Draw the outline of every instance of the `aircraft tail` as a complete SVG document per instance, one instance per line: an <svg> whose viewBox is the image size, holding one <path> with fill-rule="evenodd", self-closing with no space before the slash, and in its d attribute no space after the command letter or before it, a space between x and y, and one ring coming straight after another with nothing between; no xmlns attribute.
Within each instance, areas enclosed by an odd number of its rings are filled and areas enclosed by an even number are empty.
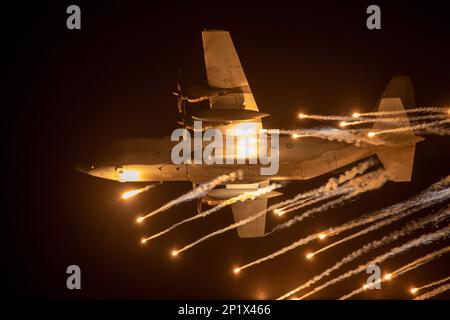
<svg viewBox="0 0 450 320"><path fill-rule="evenodd" d="M384 91L378 102L378 112L386 111L389 112L394 111L399 113L394 116L399 121L391 122L375 122L373 126L374 132L388 129L403 128L407 128L405 130L383 134L383 139L387 141L389 145L381 147L377 153L378 157L385 168L389 173L391 180L398 182L411 181L416 143L424 139L421 137L415 136L414 132L410 129L410 123L404 108L415 108L415 101L413 89L411 81L408 77L400 76L392 79ZM380 113L379 117L384 116Z"/></svg>

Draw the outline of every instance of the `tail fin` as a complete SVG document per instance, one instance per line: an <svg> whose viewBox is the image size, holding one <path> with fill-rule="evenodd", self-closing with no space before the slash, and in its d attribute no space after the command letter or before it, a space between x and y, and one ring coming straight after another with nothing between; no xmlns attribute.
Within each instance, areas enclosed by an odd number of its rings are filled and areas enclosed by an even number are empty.
<svg viewBox="0 0 450 320"><path fill-rule="evenodd" d="M389 146L383 147L376 153L385 168L389 173L391 180L396 182L411 181L416 143L424 139L415 136L413 130L406 130L406 131L387 133L383 136L385 140L389 141ZM415 102L412 84L408 77L395 77L389 83L378 102L378 111L397 111L398 115L394 116L399 120L395 122L375 122L373 128L375 132L381 130L410 127L410 124L406 113L403 106L410 108L415 108Z"/></svg>

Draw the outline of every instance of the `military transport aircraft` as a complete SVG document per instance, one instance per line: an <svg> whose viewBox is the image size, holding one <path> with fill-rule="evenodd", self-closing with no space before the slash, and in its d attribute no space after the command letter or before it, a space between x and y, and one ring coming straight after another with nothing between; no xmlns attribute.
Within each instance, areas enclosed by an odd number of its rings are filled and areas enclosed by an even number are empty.
<svg viewBox="0 0 450 320"><path fill-rule="evenodd" d="M270 180L295 180L310 179L376 154L383 165L391 174L391 181L410 181L414 158L415 144L423 139L410 130L388 134L383 137L391 143L380 145L357 145L311 137L295 139L291 136L279 136L279 167L277 173L272 175L261 175L261 164L204 164L186 163L174 164L171 157L171 150L178 141L171 141L171 136L159 138L127 139L116 141L99 150L93 158L77 166L77 170L93 176L123 182L148 181L190 181L195 185L211 180L220 175L242 170L245 179L226 184L210 191L199 203L199 212L202 202L213 205L247 191L255 190L268 184ZM192 130L192 120L200 120L207 126L224 129L229 128L249 128L262 129L261 118L269 115L259 111L231 38L229 32L218 30L208 30L202 32L203 45L207 79L207 86L184 88L178 82L177 95L178 109L183 118L180 124ZM399 120L396 126L409 127L409 122L403 107L413 108L415 104L411 81L406 77L396 77L391 80L376 105L377 110L399 111ZM273 191L264 196L231 205L234 219L238 221L263 210L267 207L268 198L280 195ZM264 235L266 218L264 214L257 219L238 228L238 236L243 237L256 237ZM202 101L209 101L210 108L206 111L194 112L188 117L185 111L185 103L196 103ZM387 125L376 121L372 130L382 130ZM255 148L251 144L245 148ZM251 154L248 149L246 155Z"/></svg>

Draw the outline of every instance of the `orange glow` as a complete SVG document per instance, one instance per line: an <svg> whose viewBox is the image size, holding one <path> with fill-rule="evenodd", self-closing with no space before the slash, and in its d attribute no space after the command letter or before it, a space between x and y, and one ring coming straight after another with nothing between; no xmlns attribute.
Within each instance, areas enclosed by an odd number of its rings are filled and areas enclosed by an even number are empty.
<svg viewBox="0 0 450 320"><path fill-rule="evenodd" d="M153 187L153 185L147 185L147 186L137 189L131 190L126 192L121 195L121 198L125 200L135 196L146 191L147 191Z"/></svg>
<svg viewBox="0 0 450 320"><path fill-rule="evenodd" d="M132 190L124 193L121 195L122 199L127 199L132 197L140 193L140 190L138 189L134 190Z"/></svg>
<svg viewBox="0 0 450 320"><path fill-rule="evenodd" d="M244 122L242 123L232 124L226 127L226 133L235 136L237 140L236 145L236 153L234 157L238 159L253 159L257 158L258 154L258 146L259 142L258 137L258 133L262 128L261 123L255 122Z"/></svg>
<svg viewBox="0 0 450 320"><path fill-rule="evenodd" d="M370 132L366 135L371 138L375 136L377 134L374 132Z"/></svg>
<svg viewBox="0 0 450 320"><path fill-rule="evenodd" d="M256 299L259 300L266 300L267 298L267 293L263 290L258 290L256 294Z"/></svg>
<svg viewBox="0 0 450 320"><path fill-rule="evenodd" d="M356 112L355 111L352 115L353 118L358 118L362 115L360 113Z"/></svg>

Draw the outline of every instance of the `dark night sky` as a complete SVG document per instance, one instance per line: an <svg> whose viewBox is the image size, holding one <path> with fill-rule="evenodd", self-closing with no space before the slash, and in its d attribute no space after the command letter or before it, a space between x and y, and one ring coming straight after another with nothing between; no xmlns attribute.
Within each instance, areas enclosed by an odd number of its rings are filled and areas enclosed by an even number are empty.
<svg viewBox="0 0 450 320"><path fill-rule="evenodd" d="M369 31L365 26L367 2L320 1L272 2L196 2L192 3L111 1L96 4L76 1L56 1L52 4L19 5L4 12L13 49L12 78L14 102L7 108L5 154L6 222L8 293L12 297L67 298L238 298L274 298L320 272L354 249L393 230L395 226L379 231L335 249L311 262L304 261L303 254L309 248L319 248L317 243L299 249L234 277L231 268L262 256L301 237L408 198L450 172L450 141L448 137L431 136L417 146L413 181L409 183L389 183L381 189L362 196L352 203L319 215L291 228L264 239L239 239L235 232L229 232L201 245L172 261L167 251L232 222L231 210L227 209L200 222L191 224L142 247L139 239L196 212L195 203L183 204L139 227L133 222L138 214L155 208L191 188L190 183L166 183L126 204L117 199L128 186L87 176L73 170L76 161L99 145L118 138L164 136L177 127L176 103L173 95L178 69L182 69L185 84L203 83L205 78L201 33L204 28L229 30L261 111L272 115L263 122L267 128L293 128L303 125L294 118L298 111L326 114L344 114L355 110L370 111L390 77L403 74L410 76L414 84L417 106L450 106L449 12L438 2L376 2L382 9L382 30ZM408 298L407 288L414 284L427 283L449 274L449 257L439 259L386 285L382 291L358 296L362 298ZM359 286L366 278L363 274L317 295L313 298L335 298ZM421 248L384 263L386 270L392 270L446 243ZM82 268L82 291L67 291L65 268L75 263ZM66 6L79 3L82 13L82 31L66 30ZM285 190L284 199L321 184L332 175L326 175L315 180L291 183ZM274 226L277 221L269 216L268 227ZM369 260L365 255L351 266Z"/></svg>

